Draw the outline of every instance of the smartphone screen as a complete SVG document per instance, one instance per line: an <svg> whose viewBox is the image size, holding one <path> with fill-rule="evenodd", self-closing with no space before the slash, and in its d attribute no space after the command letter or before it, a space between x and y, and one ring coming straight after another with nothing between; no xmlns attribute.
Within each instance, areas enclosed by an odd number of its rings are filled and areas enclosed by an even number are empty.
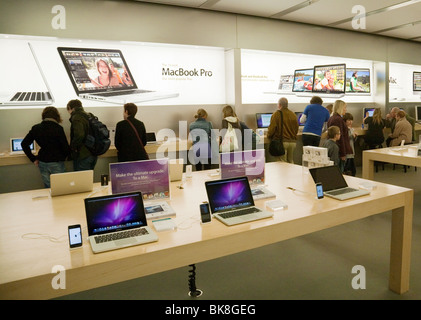
<svg viewBox="0 0 421 320"><path fill-rule="evenodd" d="M74 248L77 247L82 246L82 239L81 226L79 225L73 225L68 227L69 244L70 248Z"/></svg>
<svg viewBox="0 0 421 320"><path fill-rule="evenodd" d="M317 198L320 199L324 197L323 191L323 187L321 183L317 183L316 186Z"/></svg>
<svg viewBox="0 0 421 320"><path fill-rule="evenodd" d="M209 204L207 203L203 204L200 204L200 208L201 218L202 223L206 223L211 222L211 216L209 208Z"/></svg>

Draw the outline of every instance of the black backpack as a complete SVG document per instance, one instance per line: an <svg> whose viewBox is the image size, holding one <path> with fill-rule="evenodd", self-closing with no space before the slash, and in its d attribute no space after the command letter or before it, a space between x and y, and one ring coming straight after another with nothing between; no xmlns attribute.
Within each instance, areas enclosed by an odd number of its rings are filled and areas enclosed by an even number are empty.
<svg viewBox="0 0 421 320"><path fill-rule="evenodd" d="M105 124L98 120L98 117L94 116L92 113L88 113L89 128L89 132L85 140L85 145L92 154L92 155L97 156L104 154L109 148L111 144L111 140L109 139L110 135L108 130Z"/></svg>

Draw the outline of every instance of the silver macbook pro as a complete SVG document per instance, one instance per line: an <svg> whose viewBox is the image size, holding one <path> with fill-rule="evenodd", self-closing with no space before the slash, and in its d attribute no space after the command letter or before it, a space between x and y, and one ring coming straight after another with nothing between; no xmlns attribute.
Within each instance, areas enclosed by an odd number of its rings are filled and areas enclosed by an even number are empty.
<svg viewBox="0 0 421 320"><path fill-rule="evenodd" d="M244 176L243 177L206 181L205 186L211 211L214 217L229 226L257 220L272 217L273 213L268 212L255 207L253 197L249 183L248 178Z"/></svg>
<svg viewBox="0 0 421 320"><path fill-rule="evenodd" d="M93 170L86 170L82 171L75 171L56 174L51 174L50 178L51 196L55 196L71 194L75 193L88 192L93 190Z"/></svg>
<svg viewBox="0 0 421 320"><path fill-rule="evenodd" d="M107 251L158 241L158 237L154 231L148 226L141 192L133 192L131 193L125 193L96 197L88 198L84 199L88 232L88 238L93 252L96 253Z"/></svg>
<svg viewBox="0 0 421 320"><path fill-rule="evenodd" d="M174 92L160 92L138 87L120 50L113 49L73 48L58 47L57 48L74 89L80 98L111 103L124 104L130 102L135 103L177 97L180 95Z"/></svg>
<svg viewBox="0 0 421 320"><path fill-rule="evenodd" d="M338 166L334 165L335 166L329 166L314 168L309 169L312 177L315 183L322 183L324 194L329 197L334 198L338 200L345 200L361 196L370 194L370 192L366 190L358 189L349 187L344 178Z"/></svg>

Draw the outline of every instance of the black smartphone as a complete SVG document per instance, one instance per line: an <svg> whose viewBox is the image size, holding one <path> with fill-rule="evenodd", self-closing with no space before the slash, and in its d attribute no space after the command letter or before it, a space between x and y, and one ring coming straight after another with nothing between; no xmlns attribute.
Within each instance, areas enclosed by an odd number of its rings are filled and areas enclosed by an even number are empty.
<svg viewBox="0 0 421 320"><path fill-rule="evenodd" d="M70 248L74 248L82 246L82 235L80 223L76 225L72 225L68 226L68 228L69 244Z"/></svg>
<svg viewBox="0 0 421 320"><path fill-rule="evenodd" d="M322 199L324 196L323 192L323 188L322 183L316 183L316 189L317 197L318 199Z"/></svg>
<svg viewBox="0 0 421 320"><path fill-rule="evenodd" d="M202 203L201 205L200 203L200 208L201 220L202 224L211 222L211 216L210 212L209 205L208 203Z"/></svg>

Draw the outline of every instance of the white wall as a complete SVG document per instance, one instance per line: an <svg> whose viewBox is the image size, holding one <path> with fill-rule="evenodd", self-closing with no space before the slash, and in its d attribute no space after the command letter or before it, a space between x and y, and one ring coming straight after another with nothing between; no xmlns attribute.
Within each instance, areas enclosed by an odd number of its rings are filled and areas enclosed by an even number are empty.
<svg viewBox="0 0 421 320"><path fill-rule="evenodd" d="M254 125L254 113L274 110L276 101L272 104L241 105L241 90L240 49L250 49L300 53L372 60L386 63L385 79L388 78L387 62L418 64L421 53L421 44L407 41L355 32L263 18L203 10L127 1L67 0L33 0L1 0L0 5L0 33L5 34L28 35L78 39L118 40L210 46L222 47L233 52L227 55L235 60L229 68L235 73L230 77L230 86L236 91L228 93L229 103L235 105L237 112L250 125ZM210 105L202 106L190 105L174 107L162 105L140 107L139 116L146 124L148 129L156 131L165 127L178 131L178 120L193 121L193 116L198 107L205 107L216 128L220 126L222 105ZM0 152L8 148L8 136L23 136L32 125L40 120L40 109L33 110L0 110ZM96 107L94 112L106 122L119 121L122 116L121 107L108 107L105 109ZM52 13L52 8L59 3L66 10L66 29L54 30L51 23L56 14ZM386 109L394 105L386 102L384 95L376 98L376 104ZM350 105L348 109L358 117L364 104ZM64 121L63 125L67 133L69 128L68 115L64 109L60 109ZM302 109L306 104L293 105L292 109ZM386 83L378 84L387 95ZM414 104L402 104L403 107L411 108Z"/></svg>

